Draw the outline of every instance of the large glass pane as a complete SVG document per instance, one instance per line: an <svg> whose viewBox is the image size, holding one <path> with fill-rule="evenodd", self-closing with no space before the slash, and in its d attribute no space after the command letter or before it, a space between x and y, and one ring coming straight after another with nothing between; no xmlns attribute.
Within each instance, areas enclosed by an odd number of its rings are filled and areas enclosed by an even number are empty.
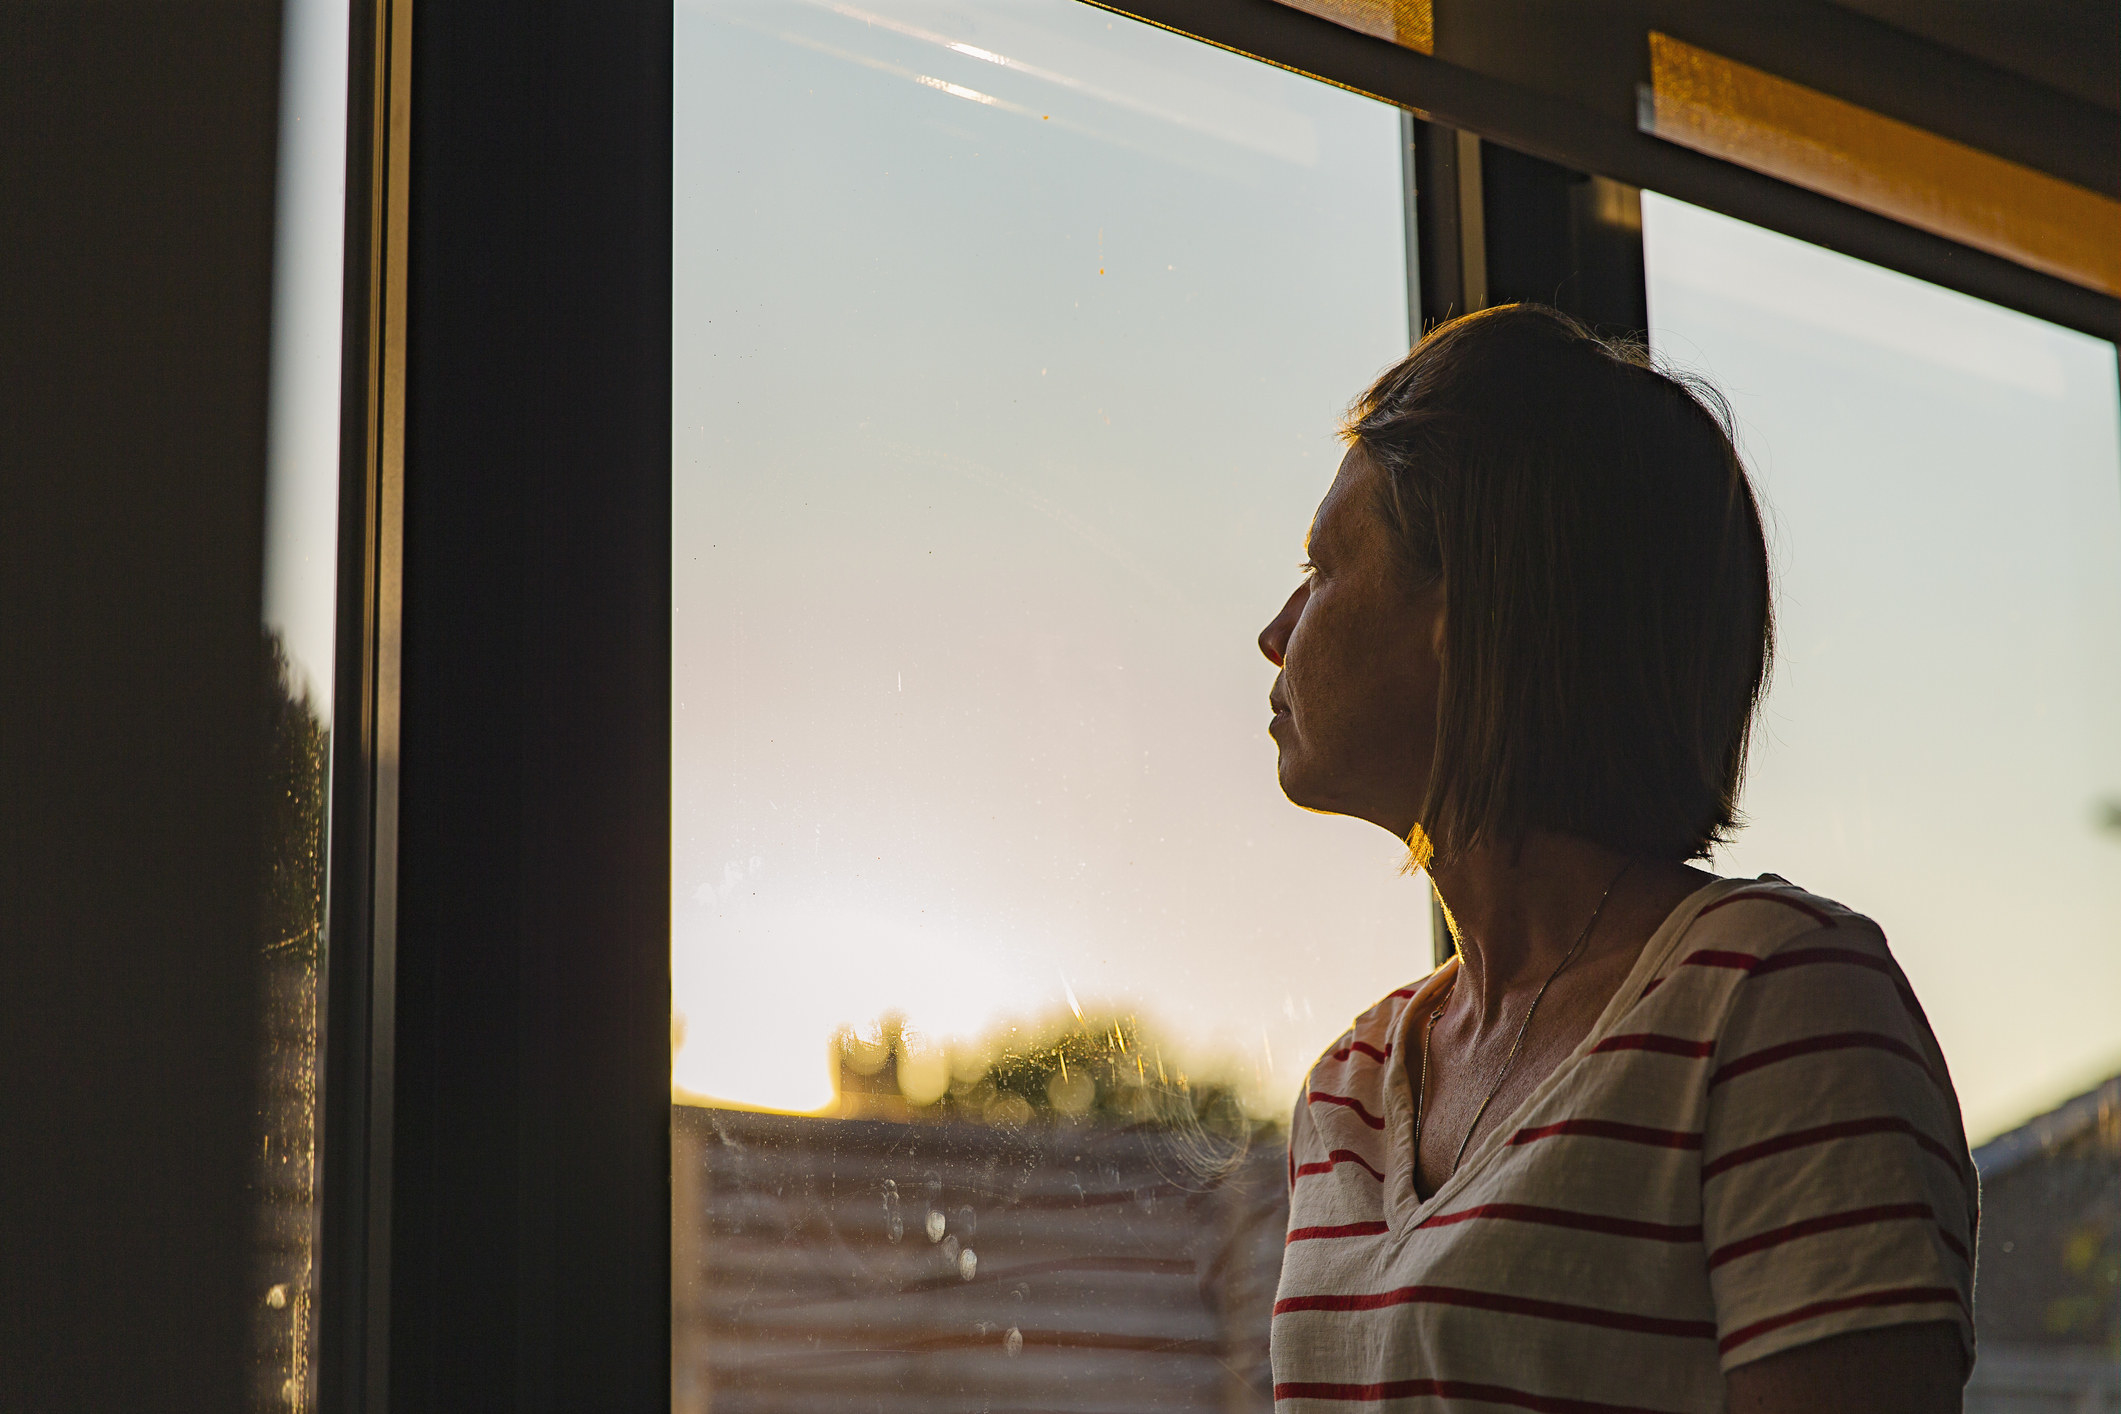
<svg viewBox="0 0 2121 1414"><path fill-rule="evenodd" d="M1728 393L1769 508L1781 620L1781 649L1743 805L1752 822L1720 865L1724 872L1774 871L1875 916L1918 990L1949 1060L1971 1139L1979 1144L2121 1071L2121 410L2114 345L1647 193L1642 210L1653 340L1664 357L1707 374ZM1978 1150L1985 1187L1978 1308L1985 1380L2011 1379L1968 1407L2032 1408L2005 1398L2072 1389L2104 1409L2121 1345L2121 1087L2112 1084Z"/></svg>
<svg viewBox="0 0 2121 1414"><path fill-rule="evenodd" d="M1728 861L1737 870L1771 869L1877 916L1922 995L1949 1059L1975 1141L2121 1065L2121 438L2114 345L1648 193L1643 213L1654 340L1664 357L1707 374L1728 393L1770 509L1781 613L1782 646L1745 803L1750 821Z"/></svg>
<svg viewBox="0 0 2121 1414"><path fill-rule="evenodd" d="M1396 874L1403 850L1370 826L1298 813L1277 791L1255 635L1289 590L1310 513L1336 465L1339 410L1408 340L1398 112L1066 0L984 4L683 0L677 11L674 583L675 1393L679 1410L1264 1408L1266 1320L1281 1249L1282 1123L1301 1073L1357 1010L1429 966L1426 891Z"/></svg>

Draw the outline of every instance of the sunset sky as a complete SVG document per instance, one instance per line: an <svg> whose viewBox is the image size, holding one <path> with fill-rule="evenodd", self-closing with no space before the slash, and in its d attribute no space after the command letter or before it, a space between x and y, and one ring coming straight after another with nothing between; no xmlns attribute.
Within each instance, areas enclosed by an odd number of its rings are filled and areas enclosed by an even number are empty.
<svg viewBox="0 0 2121 1414"><path fill-rule="evenodd" d="M1113 1007L1249 1073L1259 1104L1282 1111L1303 1068L1361 1007L1429 966L1425 891L1395 872L1402 850L1376 828L1298 812L1277 792L1265 699L1273 674L1252 643L1293 585L1310 514L1340 455L1333 431L1343 404L1408 342L1396 110L1073 4L893 5L873 22L848 6L736 3L678 9L674 978L687 1033L675 1080L704 1095L804 1109L829 1100L829 1032L897 1009L931 1035L961 1035L1066 1006Z"/></svg>

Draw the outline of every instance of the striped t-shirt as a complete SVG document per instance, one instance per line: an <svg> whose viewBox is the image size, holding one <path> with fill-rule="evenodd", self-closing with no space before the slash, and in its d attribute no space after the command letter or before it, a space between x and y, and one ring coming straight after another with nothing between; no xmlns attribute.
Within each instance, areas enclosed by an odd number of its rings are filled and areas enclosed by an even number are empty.
<svg viewBox="0 0 2121 1414"><path fill-rule="evenodd" d="M1723 1411L1726 1370L1788 1348L1857 1329L1946 1319L1957 1324L1972 1366L1971 1293L1978 1187L1944 1061L1913 994L1873 922L1773 877L1717 881L1692 894L1657 931L1585 1040L1425 1203L1413 1186L1413 1101L1405 1057L1457 962L1366 1011L1312 1070L1292 1123L1290 1228L1271 1332L1278 1414L1378 1405L1411 1410Z"/></svg>

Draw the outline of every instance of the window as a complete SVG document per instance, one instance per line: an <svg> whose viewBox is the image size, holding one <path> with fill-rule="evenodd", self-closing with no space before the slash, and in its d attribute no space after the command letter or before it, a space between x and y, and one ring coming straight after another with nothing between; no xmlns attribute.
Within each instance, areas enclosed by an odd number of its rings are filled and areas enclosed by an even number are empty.
<svg viewBox="0 0 2121 1414"><path fill-rule="evenodd" d="M262 922L264 1037L259 1118L257 1269L252 1297L253 1409L305 1411L316 1405L317 1219L331 759L339 537L341 353L350 9L342 0L301 0L284 11L267 483L264 609L269 681L263 686L268 726Z"/></svg>
<svg viewBox="0 0 2121 1414"><path fill-rule="evenodd" d="M1303 1071L1353 1014L1430 965L1426 892L1397 876L1402 847L1365 824L1304 816L1281 799L1264 730L1271 671L1250 645L1292 586L1310 513L1339 459L1338 412L1409 340L1399 111L1067 0L968 8L887 0L858 5L714 1L677 9L675 149L673 923L677 1408L726 1410L860 1389L892 1408L981 1407L1064 1387L1087 1407L1172 1408L1263 1396L1266 1319L1281 1247L1281 1124Z"/></svg>
<svg viewBox="0 0 2121 1414"><path fill-rule="evenodd" d="M1744 800L1751 821L1722 865L1725 873L1771 870L1873 915L1887 931L1939 1034L1976 1144L2121 1068L2113 999L2121 994L2121 438L2114 345L1649 193L1642 211L1653 340L1664 357L1710 376L1732 400L1745 452L1764 492L1778 579L1781 649Z"/></svg>

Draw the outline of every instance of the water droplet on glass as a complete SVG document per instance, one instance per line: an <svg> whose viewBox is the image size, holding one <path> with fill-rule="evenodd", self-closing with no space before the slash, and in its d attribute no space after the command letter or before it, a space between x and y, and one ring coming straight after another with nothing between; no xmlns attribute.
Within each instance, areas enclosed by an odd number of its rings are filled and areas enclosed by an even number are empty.
<svg viewBox="0 0 2121 1414"><path fill-rule="evenodd" d="M938 1250L945 1264L953 1264L957 1261L959 1245L957 1238L953 1236L945 1239Z"/></svg>
<svg viewBox="0 0 2121 1414"><path fill-rule="evenodd" d="M1006 1354L1012 1358L1020 1355L1023 1347L1023 1338L1020 1328L1012 1326L1007 1333L1004 1343Z"/></svg>
<svg viewBox="0 0 2121 1414"><path fill-rule="evenodd" d="M930 1209L926 1219L926 1236L931 1243L938 1242L944 1237L947 1221L945 1215L940 1210Z"/></svg>
<svg viewBox="0 0 2121 1414"><path fill-rule="evenodd" d="M957 1267L961 1280L969 1282L975 1278L977 1267L977 1257L973 1249L967 1247L958 1255Z"/></svg>

